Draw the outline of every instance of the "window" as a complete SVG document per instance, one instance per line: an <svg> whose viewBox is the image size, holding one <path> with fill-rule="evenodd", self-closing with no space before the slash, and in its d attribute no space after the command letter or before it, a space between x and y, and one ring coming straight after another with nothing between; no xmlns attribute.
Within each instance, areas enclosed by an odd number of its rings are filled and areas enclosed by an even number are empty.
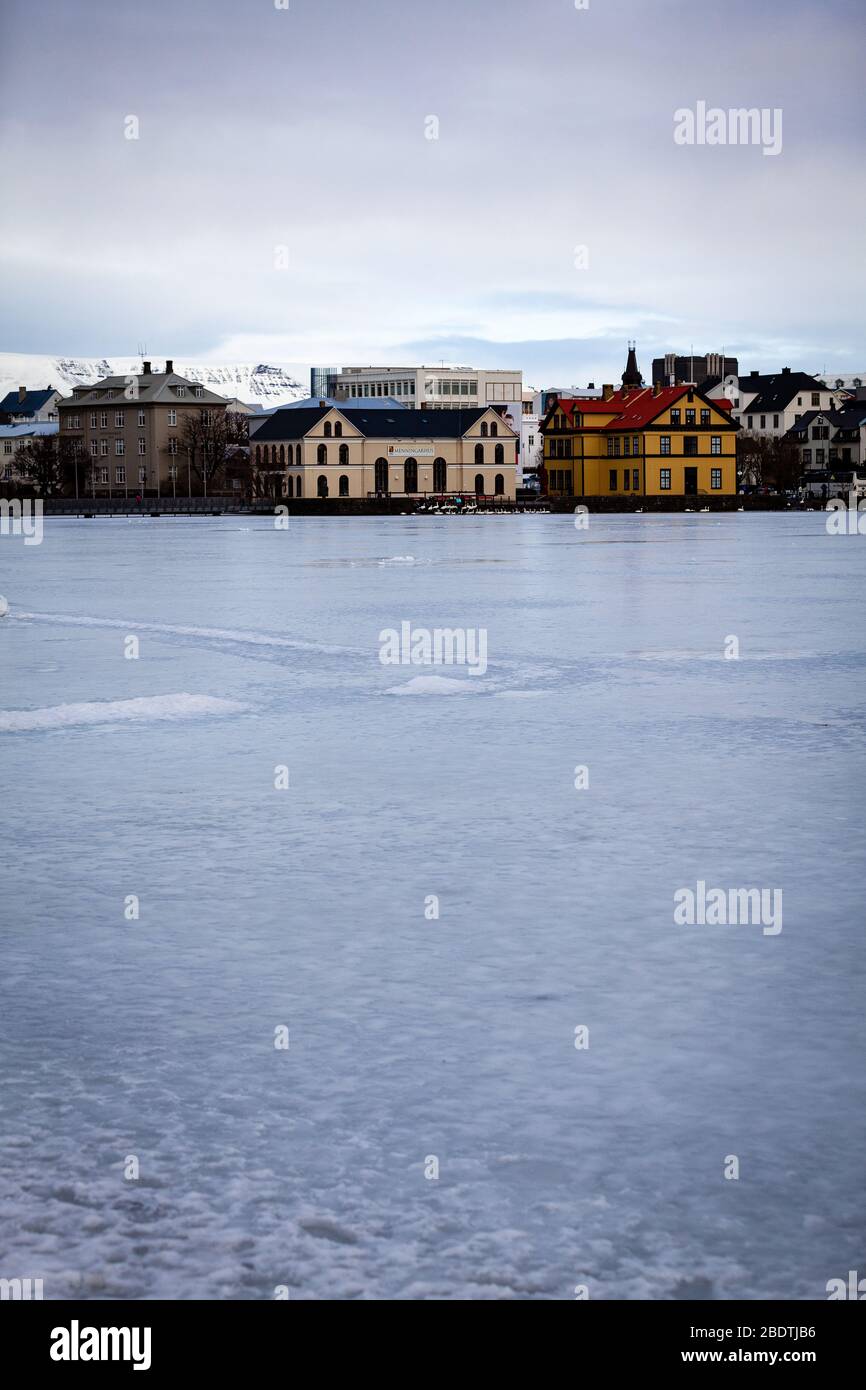
<svg viewBox="0 0 866 1390"><path fill-rule="evenodd" d="M302 495L302 477L303 476L299 475L296 480L296 495L299 499Z"/></svg>
<svg viewBox="0 0 866 1390"><path fill-rule="evenodd" d="M138 472L138 481L141 486L146 482L146 467L139 467Z"/></svg>
<svg viewBox="0 0 866 1390"><path fill-rule="evenodd" d="M679 408L671 409L670 416L671 414L671 425L679 425L681 422L681 413Z"/></svg>
<svg viewBox="0 0 866 1390"><path fill-rule="evenodd" d="M349 497L349 481L348 476L344 474L339 476L339 497Z"/></svg>
<svg viewBox="0 0 866 1390"><path fill-rule="evenodd" d="M115 428L123 428L124 424L124 415L122 411L116 411L114 416L115 424Z"/></svg>
<svg viewBox="0 0 866 1390"><path fill-rule="evenodd" d="M614 440L610 435L607 439L607 456L612 457L614 453Z"/></svg>
<svg viewBox="0 0 866 1390"><path fill-rule="evenodd" d="M504 475L500 473L496 473L494 481L494 495L503 495L505 491Z"/></svg>
<svg viewBox="0 0 866 1390"><path fill-rule="evenodd" d="M487 422L481 422L480 432L483 438L488 436L488 427ZM558 427L561 427L558 422L557 421Z"/></svg>
<svg viewBox="0 0 866 1390"><path fill-rule="evenodd" d="M617 470L612 468L609 472L609 490L614 492L617 488Z"/></svg>
<svg viewBox="0 0 866 1390"><path fill-rule="evenodd" d="M621 449L621 441L619 437L615 437L614 442L614 456L619 458Z"/></svg>
<svg viewBox="0 0 866 1390"><path fill-rule="evenodd" d="M4 454L11 454L13 451L12 444L11 440L4 440ZM91 445L91 451L93 451L93 445Z"/></svg>
<svg viewBox="0 0 866 1390"><path fill-rule="evenodd" d="M175 456L177 453L177 438L174 436L170 436L168 440L168 451L171 456Z"/></svg>
<svg viewBox="0 0 866 1390"><path fill-rule="evenodd" d="M122 439L115 439L115 454L118 456L123 456L125 452L125 441Z"/></svg>
<svg viewBox="0 0 866 1390"><path fill-rule="evenodd" d="M630 471L627 467L623 471L623 490L629 490L630 475Z"/></svg>
<svg viewBox="0 0 866 1390"><path fill-rule="evenodd" d="M670 468L662 468L660 471L660 490L670 490L671 486L671 472Z"/></svg>
<svg viewBox="0 0 866 1390"><path fill-rule="evenodd" d="M779 427L779 418L780 420L779 414L774 414L773 419L773 427L777 430Z"/></svg>
<svg viewBox="0 0 866 1390"><path fill-rule="evenodd" d="M484 463L484 446L480 443L475 446L474 456L476 465Z"/></svg>
<svg viewBox="0 0 866 1390"><path fill-rule="evenodd" d="M407 458L404 465L404 490L407 494L418 492L418 472L417 461L413 458Z"/></svg>
<svg viewBox="0 0 866 1390"><path fill-rule="evenodd" d="M177 414L176 409L170 408L168 411L168 427L176 427L177 423Z"/></svg>
<svg viewBox="0 0 866 1390"><path fill-rule="evenodd" d="M475 492L476 496L484 496L484 480L483 475L479 473L475 478Z"/></svg>
<svg viewBox="0 0 866 1390"><path fill-rule="evenodd" d="M722 485L722 470L719 468L711 468L711 489L721 489Z"/></svg>
<svg viewBox="0 0 866 1390"><path fill-rule="evenodd" d="M762 414L760 417L760 429L766 429L766 416Z"/></svg>
<svg viewBox="0 0 866 1390"><path fill-rule="evenodd" d="M711 449L710 451L712 455L720 455L722 451L721 446L721 436L711 436Z"/></svg>
<svg viewBox="0 0 866 1390"><path fill-rule="evenodd" d="M684 455L687 457L695 457L698 453L698 440L696 436L684 436Z"/></svg>
<svg viewBox="0 0 866 1390"><path fill-rule="evenodd" d="M204 394L202 385L196 385L194 388L194 394L196 398L201 398ZM180 388L181 394L184 388Z"/></svg>
<svg viewBox="0 0 866 1390"><path fill-rule="evenodd" d="M327 479L324 475L320 475L317 480L317 496L320 498L328 498L328 484Z"/></svg>
<svg viewBox="0 0 866 1390"><path fill-rule="evenodd" d="M709 409L701 409L700 414L700 424L707 427L710 423L710 413Z"/></svg>
<svg viewBox="0 0 866 1390"><path fill-rule="evenodd" d="M185 386L176 386L176 395L179 397L184 397L186 393L186 390Z"/></svg>
<svg viewBox="0 0 866 1390"><path fill-rule="evenodd" d="M490 427L490 435L494 437L498 436L498 426L496 422L491 422Z"/></svg>
<svg viewBox="0 0 866 1390"><path fill-rule="evenodd" d="M327 465L327 446L323 443L318 445L317 450L317 463L320 465Z"/></svg>
<svg viewBox="0 0 866 1390"><path fill-rule="evenodd" d="M494 461L497 466L503 466L505 461L505 456L504 447L500 442L495 446L494 455ZM567 443L567 454L570 455L570 448L571 442L570 440L565 442Z"/></svg>
<svg viewBox="0 0 866 1390"><path fill-rule="evenodd" d="M748 414L747 419L747 428L751 430L753 427L753 416Z"/></svg>
<svg viewBox="0 0 866 1390"><path fill-rule="evenodd" d="M101 411L100 414L100 428L108 428L108 415L107 411Z"/></svg>
<svg viewBox="0 0 866 1390"><path fill-rule="evenodd" d="M433 467L433 490L437 493L444 493L447 489L447 467L446 462L443 458L439 457L434 460Z"/></svg>
<svg viewBox="0 0 866 1390"><path fill-rule="evenodd" d="M145 425L145 411L139 408L137 419L139 428L143 428Z"/></svg>
<svg viewBox="0 0 866 1390"><path fill-rule="evenodd" d="M285 447L282 443L279 448L279 463L281 467L285 467Z"/></svg>
<svg viewBox="0 0 866 1390"><path fill-rule="evenodd" d="M686 425L694 426L695 422L695 409L686 409L685 416L685 421Z"/></svg>
<svg viewBox="0 0 866 1390"><path fill-rule="evenodd" d="M811 448L804 448L802 451L802 463L811 465L812 457L812 452Z"/></svg>
<svg viewBox="0 0 866 1390"><path fill-rule="evenodd" d="M302 464L302 452L300 443L297 443L295 451L295 456L296 464L299 468ZM296 494L300 496L300 493Z"/></svg>
<svg viewBox="0 0 866 1390"><path fill-rule="evenodd" d="M348 444L342 443L339 447L339 462L341 466L348 466L349 462L349 451Z"/></svg>
<svg viewBox="0 0 866 1390"><path fill-rule="evenodd" d="M640 486L640 469L633 469L633 490L638 490Z"/></svg>
<svg viewBox="0 0 866 1390"><path fill-rule="evenodd" d="M660 438L660 455L670 455L671 451L671 436L662 435Z"/></svg>
<svg viewBox="0 0 866 1390"><path fill-rule="evenodd" d="M90 412L90 428L97 428L97 412Z"/></svg>
<svg viewBox="0 0 866 1390"><path fill-rule="evenodd" d="M125 485L126 481L126 472L125 465L117 465L115 468L115 481L116 483Z"/></svg>
<svg viewBox="0 0 866 1390"><path fill-rule="evenodd" d="M108 467L100 467L98 471L99 474L98 478L98 482L103 485L109 485L109 471Z"/></svg>
<svg viewBox="0 0 866 1390"><path fill-rule="evenodd" d="M91 456L96 457L98 450L98 441L93 438L90 442L90 452Z"/></svg>
<svg viewBox="0 0 866 1390"><path fill-rule="evenodd" d="M323 430L325 438L330 438L332 434L332 426L330 421L326 421L324 424L324 428Z"/></svg>
<svg viewBox="0 0 866 1390"><path fill-rule="evenodd" d="M632 441L632 455L637 456L640 451L639 447L640 441L638 436L633 436Z"/></svg>
<svg viewBox="0 0 866 1390"><path fill-rule="evenodd" d="M105 457L108 455L108 440L103 438L99 442L99 448L100 456Z"/></svg>
<svg viewBox="0 0 866 1390"><path fill-rule="evenodd" d="M387 460L381 457L375 461L374 472L374 487L377 494L388 494L388 467Z"/></svg>
<svg viewBox="0 0 866 1390"><path fill-rule="evenodd" d="M825 449L820 448L815 450L815 457L816 465L823 465L825 461Z"/></svg>
<svg viewBox="0 0 866 1390"><path fill-rule="evenodd" d="M339 420L334 423L334 437L342 437L342 424Z"/></svg>
<svg viewBox="0 0 866 1390"><path fill-rule="evenodd" d="M811 403L813 407L820 407L820 392L811 392Z"/></svg>

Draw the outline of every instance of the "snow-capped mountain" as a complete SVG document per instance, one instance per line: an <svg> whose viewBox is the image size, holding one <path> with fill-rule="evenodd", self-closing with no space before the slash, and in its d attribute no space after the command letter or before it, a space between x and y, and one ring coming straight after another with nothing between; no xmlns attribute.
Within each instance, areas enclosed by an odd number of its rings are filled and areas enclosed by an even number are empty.
<svg viewBox="0 0 866 1390"><path fill-rule="evenodd" d="M176 356L173 371L230 399L236 398L265 410L308 397L309 370L297 364L242 363L238 364L197 364ZM142 368L142 359L138 357L116 357L97 359L30 354L0 353L0 399L23 384L30 389L43 389L51 386L69 395L75 386L91 385L107 375L138 374ZM164 370L165 358L151 357L154 372Z"/></svg>

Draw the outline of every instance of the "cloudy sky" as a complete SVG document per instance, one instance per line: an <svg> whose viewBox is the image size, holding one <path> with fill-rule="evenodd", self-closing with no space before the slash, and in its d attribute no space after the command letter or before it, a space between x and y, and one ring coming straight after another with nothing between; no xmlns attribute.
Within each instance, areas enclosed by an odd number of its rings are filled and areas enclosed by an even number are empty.
<svg viewBox="0 0 866 1390"><path fill-rule="evenodd" d="M652 356L667 350L737 352L743 368L864 369L863 82L866 30L862 0L589 0L586 10L564 0L118 0L6 0L2 63L4 350L91 356L133 354L142 342L153 356L330 364L426 361L521 368L535 385L616 379L632 336L646 376ZM782 109L782 153L767 157L759 145L677 145L674 111L707 106Z"/></svg>

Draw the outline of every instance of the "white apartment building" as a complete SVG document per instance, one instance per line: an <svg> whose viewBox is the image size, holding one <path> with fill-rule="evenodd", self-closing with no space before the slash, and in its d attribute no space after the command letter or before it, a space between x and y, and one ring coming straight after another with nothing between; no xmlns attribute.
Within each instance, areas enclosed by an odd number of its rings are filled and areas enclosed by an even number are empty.
<svg viewBox="0 0 866 1390"><path fill-rule="evenodd" d="M809 410L835 410L845 397L842 391L833 389L806 373L792 371L786 367L777 373L763 374L756 371L746 374L725 376L704 392L709 399L725 399L730 402L732 416L746 432L765 436L783 437Z"/></svg>
<svg viewBox="0 0 866 1390"><path fill-rule="evenodd" d="M380 397L392 397L414 409L471 409L516 403L518 410L522 409L523 394L522 371L499 369L482 370L466 367L420 366L403 367L352 366L329 372L327 378L328 396L348 404Z"/></svg>

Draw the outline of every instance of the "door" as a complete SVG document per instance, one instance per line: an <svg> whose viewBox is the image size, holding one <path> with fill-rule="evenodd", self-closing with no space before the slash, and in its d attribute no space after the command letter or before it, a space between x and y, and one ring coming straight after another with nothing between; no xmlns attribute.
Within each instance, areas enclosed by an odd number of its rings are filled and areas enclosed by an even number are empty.
<svg viewBox="0 0 866 1390"><path fill-rule="evenodd" d="M685 467L684 472L684 491L686 496L693 496L697 495L698 489L698 471L697 467Z"/></svg>

